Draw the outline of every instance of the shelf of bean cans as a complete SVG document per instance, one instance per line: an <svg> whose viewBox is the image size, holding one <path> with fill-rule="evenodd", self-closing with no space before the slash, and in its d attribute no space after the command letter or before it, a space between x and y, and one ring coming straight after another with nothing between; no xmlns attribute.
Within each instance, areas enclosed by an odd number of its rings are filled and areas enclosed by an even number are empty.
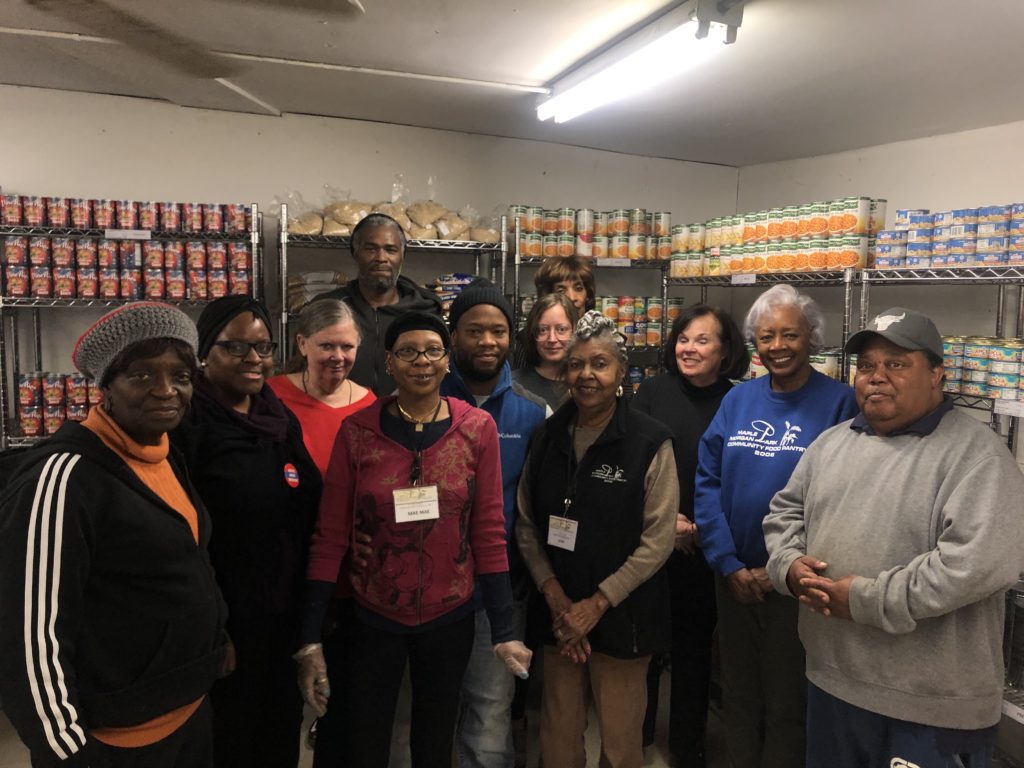
<svg viewBox="0 0 1024 768"><path fill-rule="evenodd" d="M67 420L79 421L84 420L90 407L102 401L102 394L95 382L78 373L46 373L38 372L18 373L17 380L17 394L19 434L9 438L8 444L12 446L24 445L44 436L51 436Z"/></svg>
<svg viewBox="0 0 1024 768"><path fill-rule="evenodd" d="M39 310L62 307L107 307L145 298L192 305L235 292L258 296L262 250L258 208L243 204L120 201L11 195L0 196L0 239L3 240L0 310L8 323L14 341L9 361L6 347L7 322L0 334L0 406L5 417L0 425L0 444L15 444L17 440L38 437L37 425L42 423L42 433L57 423L57 403L43 402L40 422L35 411L19 414L21 437L11 437L6 417L9 411L8 389L12 377L35 376L43 380L60 374L22 374L18 357L18 309L31 309L35 340L35 372L42 370ZM74 414L81 403L69 402L66 407Z"/></svg>

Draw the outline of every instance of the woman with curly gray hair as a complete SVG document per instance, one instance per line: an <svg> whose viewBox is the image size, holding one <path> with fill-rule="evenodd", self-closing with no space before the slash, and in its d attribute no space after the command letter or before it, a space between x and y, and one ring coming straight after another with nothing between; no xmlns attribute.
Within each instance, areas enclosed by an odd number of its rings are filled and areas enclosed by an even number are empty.
<svg viewBox="0 0 1024 768"><path fill-rule="evenodd" d="M763 766L800 766L804 765L806 690L803 649L797 634L798 602L773 591L765 570L768 558L761 526L773 496L785 486L804 451L821 432L856 415L853 389L812 369L809 356L823 344L824 323L816 302L787 285L779 285L761 294L749 311L744 326L747 339L753 342L769 374L735 387L727 393L699 445L694 516L705 558L715 573L725 722L730 735L728 747L733 768L759 768Z"/></svg>
<svg viewBox="0 0 1024 768"><path fill-rule="evenodd" d="M622 380L627 368L626 348L612 321L592 310L581 318L565 352L565 378L572 399L535 432L517 491L520 516L515 530L521 553L550 610L551 622L544 639L544 675L540 741L545 766L583 766L586 762L584 742L589 687L601 729L601 765L630 768L643 764L641 732L646 700L646 672L651 654L666 652L669 640L669 597L664 565L672 550L679 489L669 430L649 416L631 408L622 396Z"/></svg>

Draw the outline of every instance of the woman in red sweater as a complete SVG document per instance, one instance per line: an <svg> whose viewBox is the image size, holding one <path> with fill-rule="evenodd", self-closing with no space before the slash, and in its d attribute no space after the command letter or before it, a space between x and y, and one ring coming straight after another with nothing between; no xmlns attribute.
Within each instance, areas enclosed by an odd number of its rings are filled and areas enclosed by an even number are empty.
<svg viewBox="0 0 1024 768"><path fill-rule="evenodd" d="M462 677L472 648L474 631L473 581L480 581L496 653L514 673L525 677L531 653L513 637L512 600L505 546L501 473L497 429L489 415L456 399L439 395L450 348L448 330L437 316L411 312L393 322L386 333L387 366L397 385L397 397L382 398L343 422L332 453L308 565L307 603L303 619L299 682L307 701L324 717L319 728L340 728L345 766L384 768L388 764L393 718L402 676L408 662L413 687L411 747L413 765L449 767ZM344 670L327 670L319 640L326 609L339 577L351 582L356 604L350 632L350 648ZM355 532L369 535L372 555L360 571L341 567Z"/></svg>

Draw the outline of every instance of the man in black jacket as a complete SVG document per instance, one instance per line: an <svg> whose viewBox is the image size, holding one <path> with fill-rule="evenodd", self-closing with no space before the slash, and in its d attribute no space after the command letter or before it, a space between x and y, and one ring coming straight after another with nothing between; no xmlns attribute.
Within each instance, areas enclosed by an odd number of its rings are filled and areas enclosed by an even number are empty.
<svg viewBox="0 0 1024 768"><path fill-rule="evenodd" d="M358 277L343 287L318 297L344 300L352 308L361 335L355 363L350 374L353 381L372 390L378 396L393 393L396 384L385 370L384 335L392 321L408 311L430 312L441 316L441 304L436 296L400 274L405 254L405 235L398 222L386 215L373 213L358 223L351 236L351 250L358 269Z"/></svg>

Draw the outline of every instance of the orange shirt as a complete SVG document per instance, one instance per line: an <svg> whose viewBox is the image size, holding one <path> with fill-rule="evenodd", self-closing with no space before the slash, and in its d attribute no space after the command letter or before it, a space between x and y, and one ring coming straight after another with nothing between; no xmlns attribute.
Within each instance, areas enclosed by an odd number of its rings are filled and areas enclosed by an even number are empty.
<svg viewBox="0 0 1024 768"><path fill-rule="evenodd" d="M165 433L157 446L144 446L131 439L101 407L93 407L82 424L100 438L104 444L121 457L144 484L185 519L191 530L193 537L198 544L198 514L187 493L182 486L167 460L169 441ZM141 747L156 743L173 733L184 724L199 707L204 697L143 723L131 727L94 729L91 733L98 740L109 745L122 748Z"/></svg>

